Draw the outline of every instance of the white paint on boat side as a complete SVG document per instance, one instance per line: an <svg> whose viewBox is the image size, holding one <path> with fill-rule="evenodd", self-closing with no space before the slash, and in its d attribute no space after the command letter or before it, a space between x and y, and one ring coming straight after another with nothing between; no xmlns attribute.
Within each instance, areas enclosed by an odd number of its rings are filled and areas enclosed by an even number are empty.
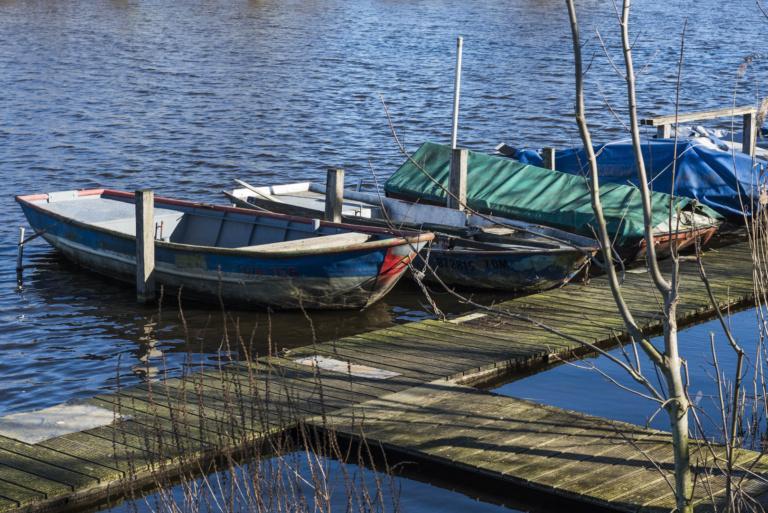
<svg viewBox="0 0 768 513"><path fill-rule="evenodd" d="M70 190L68 191L59 191L48 193L47 203L62 201L70 201L79 199L78 190Z"/></svg>
<svg viewBox="0 0 768 513"><path fill-rule="evenodd" d="M447 321L451 323L458 324L478 319L482 318L487 315L483 313L476 312L461 316L457 318Z"/></svg>
<svg viewBox="0 0 768 513"><path fill-rule="evenodd" d="M112 424L115 420L127 420L125 416L116 415L113 411L87 404L70 404L66 403L35 411L17 413L0 417L0 435L30 444L35 444L50 439L69 434Z"/></svg>
<svg viewBox="0 0 768 513"><path fill-rule="evenodd" d="M382 380L401 375L400 373L358 364L317 355L314 356L304 357L293 360L296 363L320 368L321 369L350 375L359 377Z"/></svg>

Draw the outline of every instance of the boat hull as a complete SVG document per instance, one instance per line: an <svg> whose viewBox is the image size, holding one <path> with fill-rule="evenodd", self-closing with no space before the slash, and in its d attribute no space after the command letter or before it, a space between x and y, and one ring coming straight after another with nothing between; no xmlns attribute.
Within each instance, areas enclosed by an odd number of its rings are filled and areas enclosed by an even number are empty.
<svg viewBox="0 0 768 513"><path fill-rule="evenodd" d="M444 251L434 248L429 250L427 260L436 277L431 273L424 274L426 280L456 287L472 289L498 290L522 293L537 292L566 284L585 267L590 255L577 251L564 251L555 253L533 252L476 252Z"/></svg>
<svg viewBox="0 0 768 513"><path fill-rule="evenodd" d="M364 308L384 296L397 282L407 268L407 264L431 237L420 241L369 249L310 255L251 256L229 251L207 251L197 248L155 241L155 280L158 286L174 290L182 289L184 296L214 300L221 299L227 307L267 306L282 309L335 309ZM32 228L68 259L88 269L118 280L135 283L135 237L64 219L20 200L24 212Z"/></svg>
<svg viewBox="0 0 768 513"><path fill-rule="evenodd" d="M675 233L666 233L654 235L654 242L657 258L666 258L670 256L674 247L677 253L692 249L698 240L700 247L706 247L712 239L718 230L718 227L709 226L700 228L686 230ZM633 258L638 259L642 259L646 258L647 250L646 240L642 240L639 246L639 251L635 254Z"/></svg>

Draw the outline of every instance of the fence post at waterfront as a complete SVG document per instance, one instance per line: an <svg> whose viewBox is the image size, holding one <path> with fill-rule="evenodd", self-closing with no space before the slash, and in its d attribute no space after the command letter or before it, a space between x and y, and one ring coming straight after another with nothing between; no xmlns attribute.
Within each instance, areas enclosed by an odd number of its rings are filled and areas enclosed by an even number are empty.
<svg viewBox="0 0 768 513"><path fill-rule="evenodd" d="M451 193L448 198L447 207L463 211L465 208L467 193L467 173L468 149L453 149L451 154L450 173L449 192Z"/></svg>
<svg viewBox="0 0 768 513"><path fill-rule="evenodd" d="M756 139L755 113L754 111L743 114L742 146L742 152L750 156L754 156Z"/></svg>
<svg viewBox="0 0 768 513"><path fill-rule="evenodd" d="M152 190L143 189L135 192L136 247L136 291L138 303L147 303L155 300L155 281L154 277L155 257L154 195Z"/></svg>
<svg viewBox="0 0 768 513"><path fill-rule="evenodd" d="M554 170L556 169L555 164L555 148L549 147L542 148L543 167L547 169Z"/></svg>
<svg viewBox="0 0 768 513"><path fill-rule="evenodd" d="M342 218L343 193L344 181L344 170L340 168L329 168L327 171L325 204L325 219L334 222L341 222Z"/></svg>

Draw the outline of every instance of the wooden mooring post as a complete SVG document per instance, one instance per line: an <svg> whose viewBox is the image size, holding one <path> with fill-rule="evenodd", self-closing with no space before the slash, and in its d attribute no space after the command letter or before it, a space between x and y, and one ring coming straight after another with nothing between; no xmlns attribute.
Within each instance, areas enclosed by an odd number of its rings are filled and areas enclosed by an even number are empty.
<svg viewBox="0 0 768 513"><path fill-rule="evenodd" d="M555 163L555 148L549 147L543 147L542 150L542 155L544 168L552 170L556 170Z"/></svg>
<svg viewBox="0 0 768 513"><path fill-rule="evenodd" d="M327 171L325 204L325 219L336 223L341 222L342 218L343 195L344 181L344 170L340 168L329 168Z"/></svg>
<svg viewBox="0 0 768 513"><path fill-rule="evenodd" d="M451 158L450 171L449 193L447 204L448 208L456 209L461 211L465 210L467 195L467 178L468 156L468 149L457 148L452 150Z"/></svg>
<svg viewBox="0 0 768 513"><path fill-rule="evenodd" d="M756 111L753 110L743 114L742 146L742 152L750 156L754 156L756 143Z"/></svg>
<svg viewBox="0 0 768 513"><path fill-rule="evenodd" d="M147 303L155 300L155 281L154 276L155 262L154 239L155 235L154 216L154 195L152 190L143 189L135 192L136 247L136 287L137 301L141 303Z"/></svg>

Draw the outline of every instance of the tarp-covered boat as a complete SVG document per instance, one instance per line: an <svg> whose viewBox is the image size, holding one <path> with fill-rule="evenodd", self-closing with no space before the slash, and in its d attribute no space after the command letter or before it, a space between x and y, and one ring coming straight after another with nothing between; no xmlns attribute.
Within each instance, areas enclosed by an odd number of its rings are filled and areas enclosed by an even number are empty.
<svg viewBox="0 0 768 513"><path fill-rule="evenodd" d="M156 198L154 208L155 232L155 278L158 283L196 296L221 297L229 306L266 305L281 308L362 308L380 299L395 285L416 253L432 240L433 234L337 224L311 219L161 198ZM85 267L109 276L134 281L136 260L134 193L100 189L16 196L32 228L68 258Z"/></svg>
<svg viewBox="0 0 768 513"><path fill-rule="evenodd" d="M555 229L516 221L470 216L458 210L429 205L419 205L381 196L375 193L345 190L342 214L345 222L360 224L392 225L414 229L427 229L435 233L435 241L414 264L423 268L423 260L427 259L431 272L424 273L426 281L436 281L435 276L446 285L469 288L525 292L534 292L564 284L580 271L597 250L596 241ZM325 185L304 182L291 184L237 189L226 195L238 206L248 206L304 216L323 215L325 200Z"/></svg>
<svg viewBox="0 0 768 513"><path fill-rule="evenodd" d="M555 227L588 237L594 237L597 229L591 202L589 183L582 177L550 170L502 157L470 151L468 155L467 188L467 204L471 209L487 214ZM410 201L444 205L449 184L451 151L450 147L428 142L422 145L386 182L385 189L388 196ZM718 213L690 198L675 197L672 224L677 230L669 231L670 199L668 195L656 192L652 197L653 208L652 218L659 254L666 254L673 243L680 250L699 238L705 243L715 232L722 218ZM645 245L641 195L636 187L612 183L601 186L601 199L609 233L620 255L628 261L643 253Z"/></svg>
<svg viewBox="0 0 768 513"><path fill-rule="evenodd" d="M738 221L750 215L759 198L759 186L765 181L766 163L739 152L721 149L712 139L698 138L674 141L669 139L646 139L642 141L642 150L649 183L654 191L694 198L729 219ZM602 183L639 184L631 140L622 140L595 147L599 175ZM589 165L583 146L557 151L555 168L559 171L576 175L588 175ZM519 149L511 157L523 163L541 166L544 161L538 152L530 149ZM676 155L678 160L675 165L673 182L673 164Z"/></svg>

